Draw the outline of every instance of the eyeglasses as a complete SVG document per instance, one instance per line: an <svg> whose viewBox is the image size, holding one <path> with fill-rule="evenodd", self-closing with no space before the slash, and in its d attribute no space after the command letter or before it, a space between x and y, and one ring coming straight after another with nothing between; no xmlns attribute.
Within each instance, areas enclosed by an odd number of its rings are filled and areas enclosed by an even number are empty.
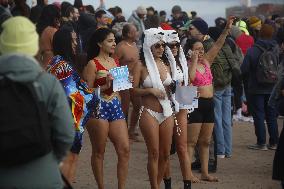
<svg viewBox="0 0 284 189"><path fill-rule="evenodd" d="M171 49L175 48L179 48L180 47L180 43L168 43L167 46Z"/></svg>
<svg viewBox="0 0 284 189"><path fill-rule="evenodd" d="M162 47L163 48L165 48L166 44L164 43L157 43L153 46L157 49L158 49Z"/></svg>

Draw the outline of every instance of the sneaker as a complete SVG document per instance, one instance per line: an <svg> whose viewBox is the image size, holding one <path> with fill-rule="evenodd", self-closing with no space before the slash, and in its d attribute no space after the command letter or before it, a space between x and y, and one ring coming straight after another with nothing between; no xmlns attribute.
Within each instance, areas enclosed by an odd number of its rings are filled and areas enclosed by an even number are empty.
<svg viewBox="0 0 284 189"><path fill-rule="evenodd" d="M267 148L271 150L276 150L277 149L277 145L273 144L275 145L271 145L269 144L268 143Z"/></svg>
<svg viewBox="0 0 284 189"><path fill-rule="evenodd" d="M233 116L233 121L240 121L240 116L239 116L235 114Z"/></svg>
<svg viewBox="0 0 284 189"><path fill-rule="evenodd" d="M254 123L253 117L250 116L249 118L249 122L252 123Z"/></svg>
<svg viewBox="0 0 284 189"><path fill-rule="evenodd" d="M225 158L225 155L217 155L217 157L222 159Z"/></svg>
<svg viewBox="0 0 284 189"><path fill-rule="evenodd" d="M266 145L253 144L253 145L246 146L250 149L257 150L267 151L268 149Z"/></svg>
<svg viewBox="0 0 284 189"><path fill-rule="evenodd" d="M226 156L225 154L225 158L232 158L232 155L231 154L227 154Z"/></svg>

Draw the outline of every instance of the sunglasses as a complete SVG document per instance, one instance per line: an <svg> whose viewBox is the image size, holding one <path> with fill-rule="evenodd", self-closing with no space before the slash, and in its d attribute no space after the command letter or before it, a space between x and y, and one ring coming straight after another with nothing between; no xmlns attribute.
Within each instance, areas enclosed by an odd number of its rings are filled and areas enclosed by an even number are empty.
<svg viewBox="0 0 284 189"><path fill-rule="evenodd" d="M171 49L175 48L179 48L180 47L180 43L171 43L173 44L170 43L166 45Z"/></svg>
<svg viewBox="0 0 284 189"><path fill-rule="evenodd" d="M158 49L162 47L163 48L165 48L166 44L164 43L156 43L154 46L154 48Z"/></svg>

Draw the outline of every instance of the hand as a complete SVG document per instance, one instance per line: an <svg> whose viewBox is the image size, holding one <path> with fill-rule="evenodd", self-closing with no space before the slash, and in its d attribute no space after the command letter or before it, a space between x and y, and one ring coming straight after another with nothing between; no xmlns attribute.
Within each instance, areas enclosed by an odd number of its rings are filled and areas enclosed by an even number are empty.
<svg viewBox="0 0 284 189"><path fill-rule="evenodd" d="M195 50L195 52L194 50L191 54L191 62L194 63L192 62L197 62L198 58L198 56L199 52Z"/></svg>
<svg viewBox="0 0 284 189"><path fill-rule="evenodd" d="M112 86L112 82L114 78L113 78L111 74L108 74L106 77L106 88L110 88Z"/></svg>
<svg viewBox="0 0 284 189"><path fill-rule="evenodd" d="M231 29L234 21L236 18L235 16L229 16L227 19L227 23L225 27L227 29Z"/></svg>
<svg viewBox="0 0 284 189"><path fill-rule="evenodd" d="M134 82L134 77L131 75L129 75L128 78L129 82L132 83Z"/></svg>
<svg viewBox="0 0 284 189"><path fill-rule="evenodd" d="M170 93L173 94L176 92L176 88L178 84L177 81L173 81L173 83L172 81L169 87Z"/></svg>
<svg viewBox="0 0 284 189"><path fill-rule="evenodd" d="M189 49L186 55L187 60L191 58L192 52L192 51L193 50Z"/></svg>
<svg viewBox="0 0 284 189"><path fill-rule="evenodd" d="M150 94L151 93L152 94L159 99L165 99L165 93L164 92L160 90L155 88L151 88Z"/></svg>
<svg viewBox="0 0 284 189"><path fill-rule="evenodd" d="M201 93L198 89L196 98L199 98Z"/></svg>

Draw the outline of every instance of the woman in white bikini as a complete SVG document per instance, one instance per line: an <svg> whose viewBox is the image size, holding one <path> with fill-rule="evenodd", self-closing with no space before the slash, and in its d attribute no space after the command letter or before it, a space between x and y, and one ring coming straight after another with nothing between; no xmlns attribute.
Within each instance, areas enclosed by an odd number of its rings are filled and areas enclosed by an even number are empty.
<svg viewBox="0 0 284 189"><path fill-rule="evenodd" d="M173 112L171 107L171 103L169 99L170 90L172 82L171 73L167 60L164 55L165 47L165 43L163 30L154 28L144 31L145 36L141 53L141 59L142 63L137 64L134 70L134 76L133 91L135 95L141 96L142 100L142 106L140 114L139 126L147 146L148 154L148 162L147 166L151 187L151 189L159 189L160 184L164 174L166 165L169 160L170 150L172 139L174 121L172 115Z"/></svg>
<svg viewBox="0 0 284 189"><path fill-rule="evenodd" d="M188 107L178 103L178 102L174 101L177 121L178 125L179 126L175 125L174 131L174 135L175 145L179 160L184 184L184 189L191 189L191 181L193 177L190 171L190 161L187 149L187 121ZM189 86L189 79L187 61L184 54L183 50L180 44L180 40L178 34L175 30L165 30L167 47L166 48L166 54L170 63L171 67L172 75L173 79L176 81L176 85L183 86ZM166 170L164 177L165 188L171 188L170 168L170 164L168 164ZM179 127L180 131L178 133L178 128L175 127Z"/></svg>

